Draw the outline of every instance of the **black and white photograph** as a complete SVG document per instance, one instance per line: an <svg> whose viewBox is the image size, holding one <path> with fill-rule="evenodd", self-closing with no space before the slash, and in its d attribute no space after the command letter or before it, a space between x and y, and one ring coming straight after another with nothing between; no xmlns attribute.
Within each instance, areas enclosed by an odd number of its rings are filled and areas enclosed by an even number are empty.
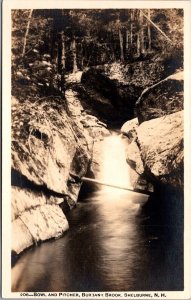
<svg viewBox="0 0 191 300"><path fill-rule="evenodd" d="M10 113L10 134L4 130L3 139L10 139L10 148L7 153L7 159L11 155L7 170L10 181L10 199L3 194L3 205L10 206L10 212L3 219L8 229L6 255L10 260L7 269L11 276L6 278L6 270L2 273L12 298L33 298L96 299L168 299L168 292L173 292L170 299L183 299L180 295L186 290L185 273L185 205L187 198L185 191L184 139L185 135L185 85L185 9L183 5L167 7L162 3L154 6L151 0L145 5L117 5L101 6L100 1L95 6L91 6L91 1L86 1L86 5L58 5L53 6L41 8L32 4L11 7L10 14L10 46L4 56L10 56L7 69L10 73L10 89L3 92L3 101ZM4 250L6 246L6 237L3 233ZM5 98L10 95L10 105ZM5 152L2 160L7 160Z"/></svg>

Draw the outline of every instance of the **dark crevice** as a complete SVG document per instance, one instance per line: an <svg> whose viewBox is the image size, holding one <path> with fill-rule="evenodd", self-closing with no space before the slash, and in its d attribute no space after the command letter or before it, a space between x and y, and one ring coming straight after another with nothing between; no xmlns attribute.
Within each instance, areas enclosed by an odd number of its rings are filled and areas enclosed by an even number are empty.
<svg viewBox="0 0 191 300"><path fill-rule="evenodd" d="M31 133L31 135L32 135L38 139L39 139L47 143L49 138L48 138L47 134L44 133L39 131L38 129L33 129Z"/></svg>
<svg viewBox="0 0 191 300"><path fill-rule="evenodd" d="M66 195L67 194L59 193L50 189L45 185L39 185L33 182L32 182L25 176L18 171L14 169L12 169L11 172L11 185L13 186L17 186L17 187L29 189L33 191L34 192L42 192L45 196L49 197L51 196L59 198L64 198Z"/></svg>

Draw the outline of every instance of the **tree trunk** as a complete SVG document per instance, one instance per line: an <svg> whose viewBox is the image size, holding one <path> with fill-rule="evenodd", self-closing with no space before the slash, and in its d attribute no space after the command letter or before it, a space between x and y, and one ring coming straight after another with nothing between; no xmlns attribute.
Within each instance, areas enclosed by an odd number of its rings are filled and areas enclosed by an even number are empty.
<svg viewBox="0 0 191 300"><path fill-rule="evenodd" d="M129 48L129 34L127 29L126 31L126 48L127 52Z"/></svg>
<svg viewBox="0 0 191 300"><path fill-rule="evenodd" d="M73 73L77 72L78 71L77 62L77 54L76 43L75 36L72 41L72 46L71 44L72 48L73 62Z"/></svg>
<svg viewBox="0 0 191 300"><path fill-rule="evenodd" d="M82 56L81 63L81 68L83 72L84 66L84 56Z"/></svg>
<svg viewBox="0 0 191 300"><path fill-rule="evenodd" d="M124 60L124 56L123 41L123 36L121 31L119 28L119 35L120 49L120 58L123 63Z"/></svg>
<svg viewBox="0 0 191 300"><path fill-rule="evenodd" d="M150 22L148 22L148 50L151 51L151 33ZM150 20L151 16L150 9L148 9L148 17Z"/></svg>
<svg viewBox="0 0 191 300"><path fill-rule="evenodd" d="M141 50L140 38L140 34L138 31L137 36L137 56L139 57L141 53L140 49Z"/></svg>
<svg viewBox="0 0 191 300"><path fill-rule="evenodd" d="M56 44L57 36L56 21L54 17L53 20L53 24L51 44L51 48L50 52L51 58L52 63L54 61L56 61L57 57L57 55L55 55L55 51L57 54L56 49Z"/></svg>
<svg viewBox="0 0 191 300"><path fill-rule="evenodd" d="M130 17L130 43L131 49L132 51L133 41L133 10L131 10Z"/></svg>
<svg viewBox="0 0 191 300"><path fill-rule="evenodd" d="M61 41L62 45L61 58L62 69L65 70L66 66L66 62L65 47L65 35L63 30L61 33Z"/></svg>
<svg viewBox="0 0 191 300"><path fill-rule="evenodd" d="M158 26L149 18L148 17L144 12L142 12L143 16L158 30L172 45L174 45L172 40L163 32L165 31L163 31L158 27L160 26Z"/></svg>
<svg viewBox="0 0 191 300"><path fill-rule="evenodd" d="M83 43L80 43L80 52L79 50L80 54L80 61L81 59L80 66L81 70L85 69L84 68L84 54Z"/></svg>
<svg viewBox="0 0 191 300"><path fill-rule="evenodd" d="M131 51L130 46L130 42L129 44L130 40L130 31L129 33L128 29L126 29L126 33L125 44L125 51L124 49L125 55L125 59L128 60L130 53L130 49Z"/></svg>
<svg viewBox="0 0 191 300"><path fill-rule="evenodd" d="M65 74L66 62L65 47L65 35L63 30L61 33L61 91L64 92L65 92Z"/></svg>
<svg viewBox="0 0 191 300"><path fill-rule="evenodd" d="M25 55L26 49L27 39L30 27L31 18L32 18L33 9L31 9L29 14L27 26L25 35L24 40L23 48L22 57L26 56Z"/></svg>
<svg viewBox="0 0 191 300"><path fill-rule="evenodd" d="M144 53L145 52L144 41L144 35L143 20L143 15L141 10L140 12L140 28L141 26L140 35L140 53Z"/></svg>
<svg viewBox="0 0 191 300"><path fill-rule="evenodd" d="M65 86L65 38L64 31L62 31L58 36L58 45L57 66L58 74L60 74L60 79L58 76L58 89L62 92L64 92Z"/></svg>

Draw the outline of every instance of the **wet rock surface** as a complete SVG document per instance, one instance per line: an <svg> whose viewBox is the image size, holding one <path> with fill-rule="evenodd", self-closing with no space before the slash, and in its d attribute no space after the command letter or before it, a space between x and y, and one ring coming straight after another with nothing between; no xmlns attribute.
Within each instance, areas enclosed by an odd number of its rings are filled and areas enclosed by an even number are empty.
<svg viewBox="0 0 191 300"><path fill-rule="evenodd" d="M14 100L12 107L12 170L13 175L12 180L12 184L19 187L13 190L13 195L12 199L14 208L15 218L12 223L13 227L13 243L12 248L17 254L34 243L58 236L64 232L68 227L67 221L59 205L55 200L53 204L48 203L45 199L48 193L50 199L51 194L62 196L61 203L65 199L70 203L75 203L81 186L80 181L76 181L75 178L79 178L85 174L88 167L90 156L87 144L87 140L74 121L70 118L66 112L64 103L59 99L49 99L51 102L40 100L32 102L26 101L24 103ZM38 197L33 193L34 188L43 191ZM37 197L38 207L33 202L35 196ZM43 193L46 188L46 195ZM22 202L25 197L25 203ZM26 186L29 190L25 190Z"/></svg>
<svg viewBox="0 0 191 300"><path fill-rule="evenodd" d="M144 167L140 152L139 148L137 144L136 140L135 140L131 142L131 143L127 149L127 162L131 167L131 168L135 170L137 174L142 175L144 174Z"/></svg>
<svg viewBox="0 0 191 300"><path fill-rule="evenodd" d="M136 139L137 134L136 133L136 129L138 126L138 120L139 119L135 118L129 121L125 122L121 128L121 133L129 139L129 141L132 141L135 137Z"/></svg>

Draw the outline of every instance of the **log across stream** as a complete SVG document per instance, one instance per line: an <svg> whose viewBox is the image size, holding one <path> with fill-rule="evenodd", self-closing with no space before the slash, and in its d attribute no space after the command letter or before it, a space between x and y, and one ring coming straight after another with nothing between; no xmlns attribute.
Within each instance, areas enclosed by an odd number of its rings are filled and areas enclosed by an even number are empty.
<svg viewBox="0 0 191 300"><path fill-rule="evenodd" d="M100 185L107 186L113 188L120 189L133 192L147 195L149 195L152 193L143 190L130 188L125 186L116 185L114 184L110 184L106 182L101 181L94 179L86 177L82 177L82 181L84 182L88 182Z"/></svg>
<svg viewBox="0 0 191 300"><path fill-rule="evenodd" d="M69 212L67 216L70 228L63 237L57 240L52 240L42 244L38 247L30 249L23 254L12 269L12 291L114 291L179 290L183 289L182 280L182 242L182 228L178 222L172 226L171 220L164 216L164 212L157 211L148 205L148 196L125 190L99 185L99 189L90 193L81 194L76 208ZM125 161L125 155L120 136L113 135L103 140L102 147L104 160L99 175L100 180L113 184L130 186L128 167ZM141 206L145 203L145 207Z"/></svg>

